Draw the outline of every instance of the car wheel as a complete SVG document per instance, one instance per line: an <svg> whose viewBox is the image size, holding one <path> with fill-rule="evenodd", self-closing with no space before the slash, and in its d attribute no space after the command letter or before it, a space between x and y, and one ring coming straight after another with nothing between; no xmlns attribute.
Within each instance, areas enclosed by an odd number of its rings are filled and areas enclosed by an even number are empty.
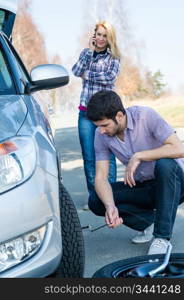
<svg viewBox="0 0 184 300"><path fill-rule="evenodd" d="M62 242L63 247L62 258L60 264L55 272L54 271L53 277L77 278L83 277L84 267L84 243L82 231L77 211L73 202L69 194L61 182L60 184L59 192L60 198L60 212L61 220Z"/></svg>
<svg viewBox="0 0 184 300"><path fill-rule="evenodd" d="M93 278L125 278L132 277L136 278L141 277L150 277L148 273L152 270L160 266L164 259L164 255L148 255L144 256L140 256L114 262L103 267L94 273ZM161 271L154 275L154 278L184 278L184 253L176 253L171 255L169 262L166 268L162 271Z"/></svg>

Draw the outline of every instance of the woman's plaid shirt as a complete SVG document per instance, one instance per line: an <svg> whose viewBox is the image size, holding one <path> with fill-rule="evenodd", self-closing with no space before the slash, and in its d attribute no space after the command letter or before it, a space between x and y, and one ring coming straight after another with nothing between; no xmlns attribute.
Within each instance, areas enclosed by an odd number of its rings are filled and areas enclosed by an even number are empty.
<svg viewBox="0 0 184 300"><path fill-rule="evenodd" d="M120 66L120 60L111 56L110 48L109 50L108 48L106 53L97 55L97 57L93 58L93 51L87 48L82 51L78 60L74 66L72 67L72 71L74 75L80 77L83 75L84 77L82 85L82 90L80 100L80 105L86 107L88 102L92 95L99 91L104 90L113 90L114 86Z"/></svg>

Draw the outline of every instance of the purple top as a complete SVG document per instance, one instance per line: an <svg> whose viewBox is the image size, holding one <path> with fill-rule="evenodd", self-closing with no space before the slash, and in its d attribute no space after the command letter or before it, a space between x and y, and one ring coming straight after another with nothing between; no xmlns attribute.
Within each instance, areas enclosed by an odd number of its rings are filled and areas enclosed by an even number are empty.
<svg viewBox="0 0 184 300"><path fill-rule="evenodd" d="M127 165L129 160L134 153L146 150L154 149L160 147L167 138L175 132L173 128L157 113L152 109L148 107L138 106L133 106L126 109L127 119L127 127L124 134L124 141L120 140L117 136L110 137L105 134L100 134L98 127L95 136L95 143L96 161L109 160L109 156L111 152L125 165ZM154 173L155 161L145 162L147 161L142 161L138 167L136 171L134 176L136 181L143 181L155 178L154 177ZM184 158L178 158L180 159L175 159L184 172Z"/></svg>

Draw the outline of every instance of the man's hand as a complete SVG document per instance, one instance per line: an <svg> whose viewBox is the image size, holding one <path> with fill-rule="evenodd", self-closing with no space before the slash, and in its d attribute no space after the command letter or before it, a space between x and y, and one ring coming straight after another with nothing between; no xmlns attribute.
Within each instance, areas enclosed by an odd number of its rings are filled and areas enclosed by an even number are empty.
<svg viewBox="0 0 184 300"><path fill-rule="evenodd" d="M119 218L119 213L117 207L115 206L108 206L107 208L106 206L105 220L109 227L110 228L114 228L122 224L123 222L122 218L120 216Z"/></svg>
<svg viewBox="0 0 184 300"><path fill-rule="evenodd" d="M125 171L125 174L124 183L130 185L128 186L132 187L136 185L134 178L134 174L141 161L138 157L137 158L136 152L129 161Z"/></svg>

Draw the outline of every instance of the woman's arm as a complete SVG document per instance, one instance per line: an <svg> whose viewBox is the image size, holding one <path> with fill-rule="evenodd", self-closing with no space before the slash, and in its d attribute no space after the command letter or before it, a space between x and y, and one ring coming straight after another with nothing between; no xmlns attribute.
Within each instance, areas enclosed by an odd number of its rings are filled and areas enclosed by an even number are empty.
<svg viewBox="0 0 184 300"><path fill-rule="evenodd" d="M86 70L88 70L93 53L93 51L87 48L85 48L81 53L79 58L77 62L76 63L72 68L72 71L74 75L78 77L82 77L82 76Z"/></svg>
<svg viewBox="0 0 184 300"><path fill-rule="evenodd" d="M94 82L98 82L104 85L110 84L114 84L115 80L116 82L117 75L119 71L120 65L120 60L118 59L111 59L108 68L107 72L94 72L90 70L86 71L84 74L84 78L87 80Z"/></svg>

